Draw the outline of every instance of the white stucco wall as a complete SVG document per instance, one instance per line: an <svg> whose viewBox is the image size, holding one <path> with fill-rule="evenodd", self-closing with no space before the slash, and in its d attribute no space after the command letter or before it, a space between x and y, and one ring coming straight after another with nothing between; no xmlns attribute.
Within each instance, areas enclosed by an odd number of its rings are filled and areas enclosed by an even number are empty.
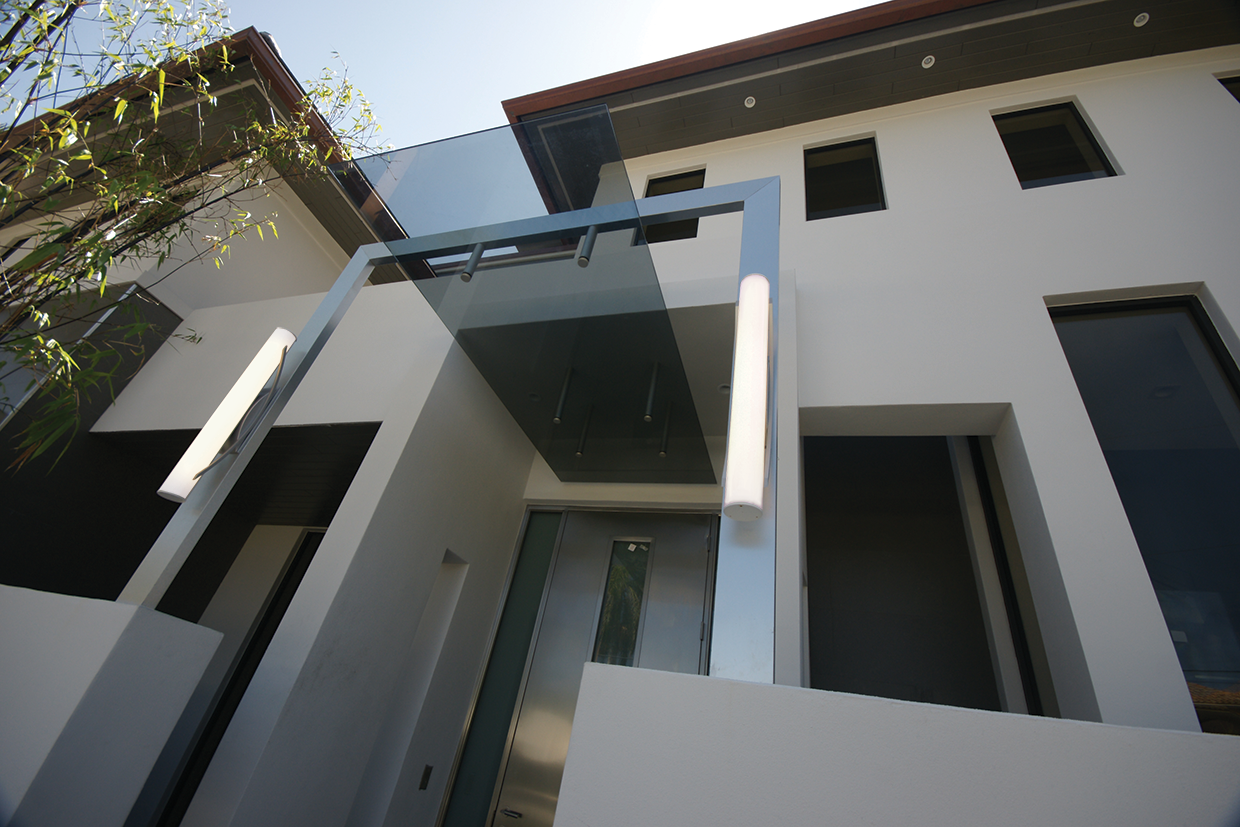
<svg viewBox="0 0 1240 827"><path fill-rule="evenodd" d="M0 586L0 713L0 825L122 825L158 754L219 642L221 634L141 607Z"/></svg>
<svg viewBox="0 0 1240 827"><path fill-rule="evenodd" d="M433 382L452 337L411 282L364 287L278 420L277 425L380 421L399 383L412 373ZM200 429L272 331L281 326L297 334L324 297L321 293L200 309L186 318L178 331L192 331L202 338L196 344L174 339L163 345L94 426L95 431Z"/></svg>
<svg viewBox="0 0 1240 827"><path fill-rule="evenodd" d="M803 421L851 421L854 434L918 433L926 411L953 405L1010 406L1010 425L979 433L1001 436L996 445L1065 716L1116 723L1192 730L1197 726L1175 655L1130 528L1046 310L1045 296L1105 291L1157 296L1180 282L1203 282L1226 319L1240 319L1240 238L1228 225L1240 208L1240 166L1235 164L1240 108L1214 75L1240 71L1240 49L1230 47L1108 66L964 92L633 160L628 164L635 191L651 176L705 164L707 186L779 174L782 180L781 267L797 272L798 389ZM1022 191L992 121L992 111L1073 99L1123 173L1115 177ZM803 149L866 136L876 139L888 207L885 211L805 221ZM718 255L736 232L726 220L706 218L696 239L651 246L658 270L670 287L726 265ZM969 416L947 430L978 434Z"/></svg>
<svg viewBox="0 0 1240 827"><path fill-rule="evenodd" d="M516 541L524 507L522 496L534 448L460 350L454 346L425 355L436 371L428 376L419 364L397 383L382 417L383 423L242 702L184 821L185 825L345 823L393 700L447 550L469 566L443 645L444 652L423 704L459 734ZM416 729L408 746L410 766L437 765L435 809L455 750L455 735L419 743Z"/></svg>
<svg viewBox="0 0 1240 827"><path fill-rule="evenodd" d="M769 686L595 664L586 664L555 821L557 827L599 827L767 824L977 826L1075 827L1079 825L1126 825L1148 827L1183 824L1231 827L1240 819L1240 738L1151 730L965 709L779 686Z"/></svg>
<svg viewBox="0 0 1240 827"><path fill-rule="evenodd" d="M201 308L305 294L329 289L349 258L292 190L273 172L266 187L237 195L229 209L250 211L255 221L265 222L261 237L257 229L227 241L228 250L212 252L209 236L226 234L227 228L210 220L198 219L162 265L154 260L126 261L108 275L112 284L136 281L182 318Z"/></svg>

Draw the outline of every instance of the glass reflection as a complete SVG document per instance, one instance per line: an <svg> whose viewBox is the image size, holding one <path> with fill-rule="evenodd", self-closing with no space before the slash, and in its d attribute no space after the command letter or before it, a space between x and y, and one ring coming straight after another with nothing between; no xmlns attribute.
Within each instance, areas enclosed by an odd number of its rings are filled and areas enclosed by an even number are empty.
<svg viewBox="0 0 1240 827"><path fill-rule="evenodd" d="M592 660L597 663L630 666L635 665L638 649L640 625L648 567L650 544L646 542L616 540L613 545Z"/></svg>
<svg viewBox="0 0 1240 827"><path fill-rule="evenodd" d="M1240 513L1234 505L1240 500L1240 403L1231 379L1186 305L1120 312L1062 315L1056 318L1056 328L1146 564L1200 718L1206 731L1240 733Z"/></svg>
<svg viewBox="0 0 1240 827"><path fill-rule="evenodd" d="M642 239L636 204L606 107L594 107L356 160L332 170L470 359L561 481L714 484L715 476L653 262ZM606 206L609 224L598 233L587 266L580 266L574 253L585 227L549 239L495 226ZM660 365L649 420L651 368ZM483 245L481 260L467 266L477 243Z"/></svg>

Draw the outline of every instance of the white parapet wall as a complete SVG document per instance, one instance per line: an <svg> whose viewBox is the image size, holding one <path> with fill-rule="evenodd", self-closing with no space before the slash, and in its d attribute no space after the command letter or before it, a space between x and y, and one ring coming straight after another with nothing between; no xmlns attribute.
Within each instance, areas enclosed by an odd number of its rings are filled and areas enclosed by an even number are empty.
<svg viewBox="0 0 1240 827"><path fill-rule="evenodd" d="M1172 824L1230 827L1240 822L1240 737L1127 727L973 710L781 686L763 685L586 663L556 818L557 827L795 824L838 825L1039 825L1113 825L1161 827Z"/></svg>
<svg viewBox="0 0 1240 827"><path fill-rule="evenodd" d="M221 633L141 607L0 585L0 656L5 666L0 672L0 825L54 827L122 825L160 751L220 641Z"/></svg>

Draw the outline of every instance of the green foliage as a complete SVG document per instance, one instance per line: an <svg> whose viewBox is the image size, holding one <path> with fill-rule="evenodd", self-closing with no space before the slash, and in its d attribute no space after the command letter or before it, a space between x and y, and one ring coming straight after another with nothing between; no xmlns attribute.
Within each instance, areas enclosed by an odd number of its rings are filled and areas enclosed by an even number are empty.
<svg viewBox="0 0 1240 827"><path fill-rule="evenodd" d="M37 391L38 414L19 436L15 467L67 440L76 429L82 395L110 391L120 360L106 356L137 347L146 326L140 319L113 323L88 341L64 334L75 323L97 319L110 301L104 298L110 273L123 263L157 271L160 282L193 261L206 260L223 267L232 243L252 230L261 237L276 228L267 215L255 216L243 203L266 191L275 176L324 174L324 165L373 148L377 127L367 101L343 76L329 70L307 84L304 99L287 109L231 43L226 9L214 0L182 6L169 0L11 0L0 6L0 382L0 420L30 391Z"/></svg>

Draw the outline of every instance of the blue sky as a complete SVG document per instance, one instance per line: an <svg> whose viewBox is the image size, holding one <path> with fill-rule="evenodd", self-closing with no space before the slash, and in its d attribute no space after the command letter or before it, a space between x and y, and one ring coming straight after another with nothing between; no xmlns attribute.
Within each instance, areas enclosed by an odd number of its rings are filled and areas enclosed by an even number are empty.
<svg viewBox="0 0 1240 827"><path fill-rule="evenodd" d="M232 26L239 30L251 25L274 36L288 65L300 81L316 75L324 66L343 67L332 55L338 52L350 77L369 98L383 127L382 140L399 148L505 124L500 101L821 18L871 4L862 0L715 0L628 0L621 4L559 0L519 2L490 0L413 0L360 0L326 3L321 0L235 0L230 3Z"/></svg>

